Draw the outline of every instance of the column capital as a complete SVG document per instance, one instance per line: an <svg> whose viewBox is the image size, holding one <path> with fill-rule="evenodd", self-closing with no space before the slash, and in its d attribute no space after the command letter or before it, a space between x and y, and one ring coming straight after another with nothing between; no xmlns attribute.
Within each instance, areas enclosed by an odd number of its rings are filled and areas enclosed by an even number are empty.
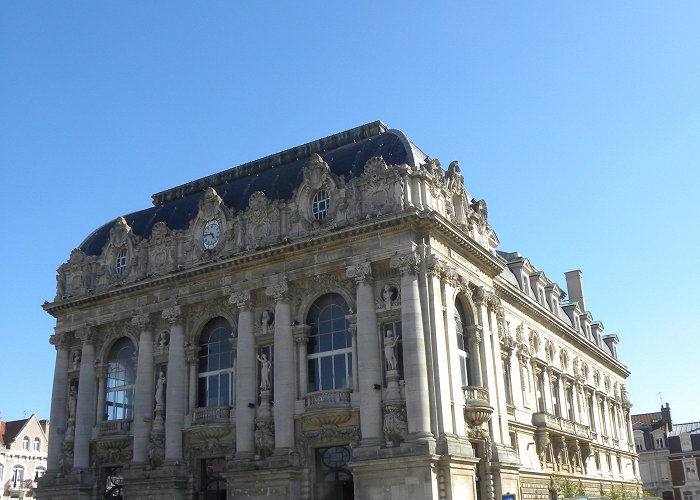
<svg viewBox="0 0 700 500"><path fill-rule="evenodd" d="M363 262L358 264L352 265L347 267L346 276L349 278L354 278L357 284L368 284L372 282L372 268L370 262Z"/></svg>
<svg viewBox="0 0 700 500"><path fill-rule="evenodd" d="M66 333L56 333L51 335L49 339L49 343L55 347L57 351L62 349L66 349L68 341Z"/></svg>
<svg viewBox="0 0 700 500"><path fill-rule="evenodd" d="M253 299L251 293L249 289L240 289L242 290L235 291L229 296L228 303L236 307L240 310L252 310L253 306Z"/></svg>
<svg viewBox="0 0 700 500"><path fill-rule="evenodd" d="M150 321L150 315L147 313L141 313L132 317L131 322L131 326L141 331L149 327Z"/></svg>
<svg viewBox="0 0 700 500"><path fill-rule="evenodd" d="M480 307L483 306L490 308L493 301L492 298L493 294L486 289L482 286L473 288L472 293L472 298L475 304Z"/></svg>
<svg viewBox="0 0 700 500"><path fill-rule="evenodd" d="M182 313L180 305L175 305L167 308L162 311L162 318L166 320L171 326L179 322L182 318Z"/></svg>
<svg viewBox="0 0 700 500"><path fill-rule="evenodd" d="M75 331L75 336L85 344L93 343L95 339L95 328L91 326L86 324Z"/></svg>
<svg viewBox="0 0 700 500"><path fill-rule="evenodd" d="M428 272L428 276L434 277L441 280L445 279L448 273L449 267L446 261L439 258L436 254L432 254L426 257L426 265Z"/></svg>
<svg viewBox="0 0 700 500"><path fill-rule="evenodd" d="M274 298L278 302L287 300L289 295L289 291L288 282L286 276L282 275L278 275L273 283L270 284L266 289L266 295Z"/></svg>
<svg viewBox="0 0 700 500"><path fill-rule="evenodd" d="M190 363L195 362L198 360L198 347L193 345L191 345L184 348L185 360Z"/></svg>
<svg viewBox="0 0 700 500"><path fill-rule="evenodd" d="M107 370L108 368L106 364L100 363L96 363L95 366L95 374L98 378L102 379L106 378L107 374Z"/></svg>
<svg viewBox="0 0 700 500"><path fill-rule="evenodd" d="M398 254L391 257L390 262L390 266L393 268L398 269L401 275L410 275L415 274L418 272L420 261L420 256L414 252L409 252L402 254Z"/></svg>

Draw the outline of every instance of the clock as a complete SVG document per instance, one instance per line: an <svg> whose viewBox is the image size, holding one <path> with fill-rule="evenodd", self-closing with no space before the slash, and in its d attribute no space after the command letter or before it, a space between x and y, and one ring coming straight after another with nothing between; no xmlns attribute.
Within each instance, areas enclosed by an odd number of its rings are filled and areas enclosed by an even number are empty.
<svg viewBox="0 0 700 500"><path fill-rule="evenodd" d="M221 229L219 221L215 219L209 221L204 225L203 232L203 245L205 249L210 250L216 247L220 240L221 234Z"/></svg>

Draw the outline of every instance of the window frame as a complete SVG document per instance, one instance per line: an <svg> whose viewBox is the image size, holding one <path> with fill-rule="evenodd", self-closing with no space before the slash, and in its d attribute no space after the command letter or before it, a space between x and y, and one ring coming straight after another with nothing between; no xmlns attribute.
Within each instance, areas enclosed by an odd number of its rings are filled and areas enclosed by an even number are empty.
<svg viewBox="0 0 700 500"><path fill-rule="evenodd" d="M307 323L310 327L306 360L308 372L307 392L313 392L343 389L353 389L353 340L349 328L349 323L346 317L350 312L349 304L339 293L329 293L321 296L314 301L307 314ZM343 340L344 346L335 346L336 340Z"/></svg>
<svg viewBox="0 0 700 500"><path fill-rule="evenodd" d="M133 420L134 398L136 378L136 370L134 359L136 352L133 342L127 337L122 337L113 344L109 352L107 366L107 374L105 378L104 421L127 420Z"/></svg>
<svg viewBox="0 0 700 500"><path fill-rule="evenodd" d="M314 220L321 222L328 218L330 211L331 198L330 193L327 189L321 188L315 192L311 202L311 214Z"/></svg>
<svg viewBox="0 0 700 500"><path fill-rule="evenodd" d="M231 340L233 332L233 328L226 318L219 316L208 321L200 333L198 347L197 384L197 407L235 407L235 375L236 357ZM221 380L226 380L228 391L222 390ZM229 362L225 367L221 366L222 359L226 359L227 353ZM206 358L206 372L203 368L203 362ZM211 388L216 380L216 389ZM211 340L213 336L218 337L212 342ZM213 398L213 392L218 393Z"/></svg>

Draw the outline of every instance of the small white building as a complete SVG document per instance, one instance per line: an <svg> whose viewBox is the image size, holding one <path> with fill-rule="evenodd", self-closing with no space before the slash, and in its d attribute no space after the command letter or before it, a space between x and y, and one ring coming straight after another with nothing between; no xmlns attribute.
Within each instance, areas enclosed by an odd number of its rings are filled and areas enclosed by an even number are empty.
<svg viewBox="0 0 700 500"><path fill-rule="evenodd" d="M39 478L43 476L47 469L47 458L49 423L45 420L38 420L34 414L28 418L12 421L0 421L0 485L2 483L1 498L17 498L21 496L32 497Z"/></svg>

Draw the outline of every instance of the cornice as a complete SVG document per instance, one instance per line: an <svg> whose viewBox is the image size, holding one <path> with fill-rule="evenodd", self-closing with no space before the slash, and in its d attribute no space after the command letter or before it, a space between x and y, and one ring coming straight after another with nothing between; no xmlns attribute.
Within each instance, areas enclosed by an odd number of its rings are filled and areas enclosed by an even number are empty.
<svg viewBox="0 0 700 500"><path fill-rule="evenodd" d="M560 319L555 316L541 305L529 297L525 297L520 290L501 278L495 278L494 283L496 291L508 299L521 310L530 315L535 317L538 321L547 326L553 331L569 341L573 345L587 353L593 358L603 365L609 367L614 368L624 378L628 377L630 373L626 366L619 361L601 351L595 344L580 336Z"/></svg>

